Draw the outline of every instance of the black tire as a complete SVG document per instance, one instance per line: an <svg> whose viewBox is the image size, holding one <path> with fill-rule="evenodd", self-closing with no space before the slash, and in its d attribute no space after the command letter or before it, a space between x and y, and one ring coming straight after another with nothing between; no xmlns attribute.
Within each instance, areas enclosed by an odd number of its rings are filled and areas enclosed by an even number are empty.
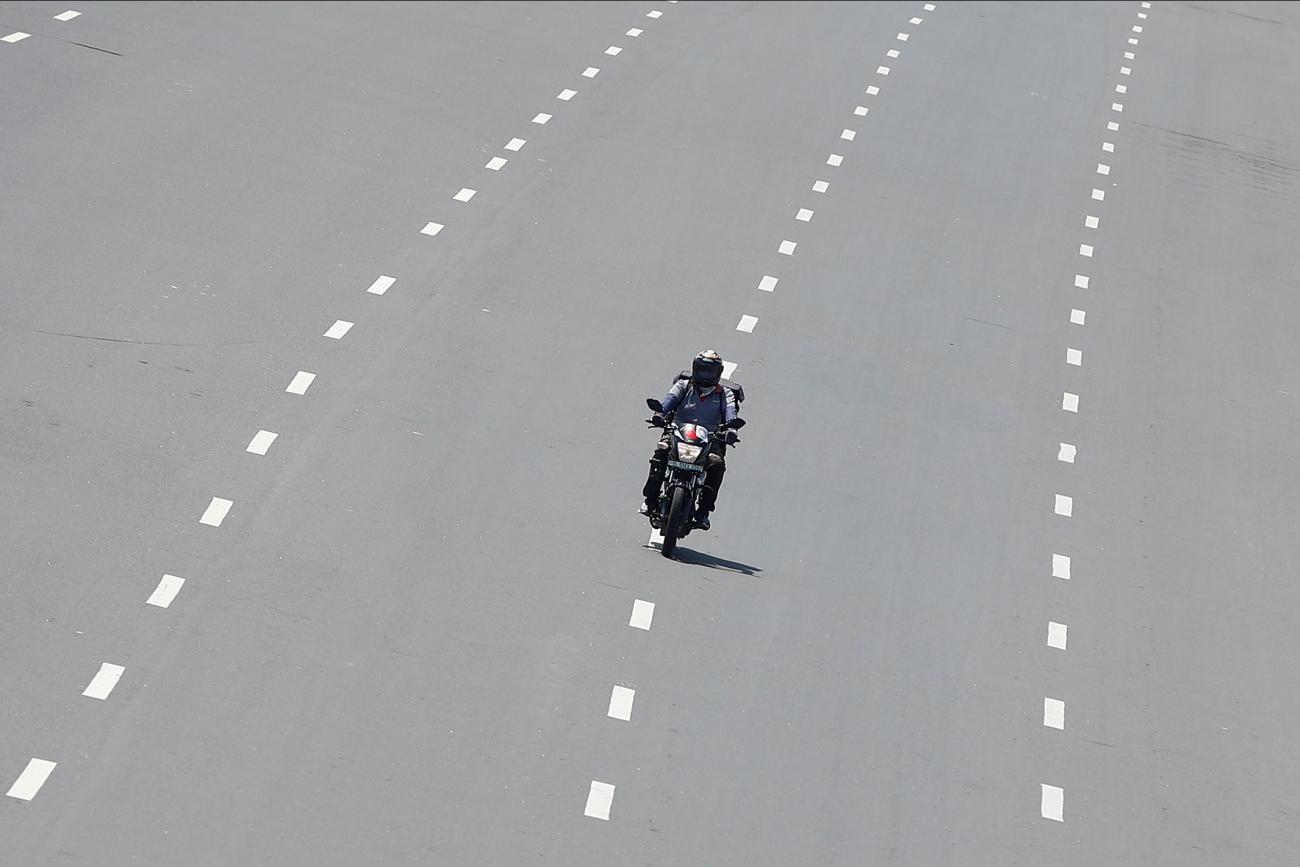
<svg viewBox="0 0 1300 867"><path fill-rule="evenodd" d="M690 502L687 491L684 487L673 488L667 517L663 531L662 556L670 558L674 555L680 530L687 518Z"/></svg>

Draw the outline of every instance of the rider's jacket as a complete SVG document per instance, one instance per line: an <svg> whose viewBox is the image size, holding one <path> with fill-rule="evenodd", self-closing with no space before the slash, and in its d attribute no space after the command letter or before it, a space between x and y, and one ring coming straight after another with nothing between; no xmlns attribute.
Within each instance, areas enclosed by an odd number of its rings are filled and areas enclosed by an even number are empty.
<svg viewBox="0 0 1300 867"><path fill-rule="evenodd" d="M714 430L725 421L730 421L736 417L737 413L734 396L730 390L716 385L708 395L701 395L689 380L678 380L662 401L665 413L676 410L675 420L680 424L685 423L698 424L710 430Z"/></svg>

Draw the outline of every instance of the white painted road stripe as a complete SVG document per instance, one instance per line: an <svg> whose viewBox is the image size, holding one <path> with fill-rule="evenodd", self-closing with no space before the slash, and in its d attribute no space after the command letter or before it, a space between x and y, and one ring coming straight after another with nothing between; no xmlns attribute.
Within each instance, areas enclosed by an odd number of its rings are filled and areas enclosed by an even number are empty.
<svg viewBox="0 0 1300 867"><path fill-rule="evenodd" d="M563 101L567 101L571 100L573 96L577 95L577 92L571 89L566 88L557 95L557 98Z"/></svg>
<svg viewBox="0 0 1300 867"><path fill-rule="evenodd" d="M638 28L630 28L626 33L627 36L635 38L640 36L643 31L642 29Z"/></svg>
<svg viewBox="0 0 1300 867"><path fill-rule="evenodd" d="M758 289L762 291L773 292L779 281L778 279L769 275L764 275L760 281Z"/></svg>
<svg viewBox="0 0 1300 867"><path fill-rule="evenodd" d="M1109 121L1107 125L1109 131L1118 131L1119 127L1118 122L1113 121Z"/></svg>
<svg viewBox="0 0 1300 867"><path fill-rule="evenodd" d="M655 607L655 603L636 599L634 603L629 624L629 626L648 631L651 627Z"/></svg>
<svg viewBox="0 0 1300 867"><path fill-rule="evenodd" d="M1123 75L1130 76L1131 74L1131 68L1123 65L1120 69L1120 73Z"/></svg>
<svg viewBox="0 0 1300 867"><path fill-rule="evenodd" d="M81 12L73 10L68 10L57 15L53 18L62 21L69 21L81 15Z"/></svg>
<svg viewBox="0 0 1300 867"><path fill-rule="evenodd" d="M738 324L736 330L748 333L752 332L758 320L755 316L747 315L742 315Z"/></svg>
<svg viewBox="0 0 1300 867"><path fill-rule="evenodd" d="M1114 144L1108 141L1104 141L1102 145L1102 149L1104 152L1113 153L1114 151Z"/></svg>
<svg viewBox="0 0 1300 867"><path fill-rule="evenodd" d="M867 87L865 93L868 95L878 95L880 91L878 86L872 85Z"/></svg>
<svg viewBox="0 0 1300 867"><path fill-rule="evenodd" d="M422 234L425 234L431 237L438 235L444 227L444 225L436 222L428 222L421 231Z"/></svg>
<svg viewBox="0 0 1300 867"><path fill-rule="evenodd" d="M1041 784L1041 811L1042 817L1056 821L1063 821L1063 789L1058 787L1045 784Z"/></svg>
<svg viewBox="0 0 1300 867"><path fill-rule="evenodd" d="M788 240L784 240L779 244L778 252L785 255L792 255L797 245L796 243Z"/></svg>
<svg viewBox="0 0 1300 867"><path fill-rule="evenodd" d="M590 789L585 810L585 816L608 821L615 790L615 785L593 780L590 785Z"/></svg>
<svg viewBox="0 0 1300 867"><path fill-rule="evenodd" d="M1066 360L1067 364L1074 366L1081 366L1082 360L1081 362L1082 355L1081 350L1073 348L1067 348L1067 355Z"/></svg>
<svg viewBox="0 0 1300 867"><path fill-rule="evenodd" d="M900 32L896 34L896 39L900 41L908 41L909 37L909 34L904 32Z"/></svg>
<svg viewBox="0 0 1300 867"><path fill-rule="evenodd" d="M843 160L843 156L833 153L828 156L827 164L831 166L837 167L841 165Z"/></svg>
<svg viewBox="0 0 1300 867"><path fill-rule="evenodd" d="M1059 443L1058 460L1063 462L1074 463L1076 455L1076 447L1072 444L1061 442L1063 443Z"/></svg>
<svg viewBox="0 0 1300 867"><path fill-rule="evenodd" d="M1077 274L1076 273L1074 283L1075 287L1085 289L1089 288L1089 277L1085 275Z"/></svg>
<svg viewBox="0 0 1300 867"><path fill-rule="evenodd" d="M499 157L492 157L484 167L490 170L498 171L508 163L507 159Z"/></svg>
<svg viewBox="0 0 1300 867"><path fill-rule="evenodd" d="M854 113L857 116L864 116L868 114L869 110L866 106L855 106Z"/></svg>
<svg viewBox="0 0 1300 867"><path fill-rule="evenodd" d="M29 33L19 31L10 34L0 39L0 41L8 43L16 43L30 37Z"/></svg>
<svg viewBox="0 0 1300 867"><path fill-rule="evenodd" d="M881 65L877 67L876 73L885 76L889 75L890 71L890 67Z"/></svg>
<svg viewBox="0 0 1300 867"><path fill-rule="evenodd" d="M1094 249L1092 245L1080 244L1079 251L1079 255L1086 257L1092 257Z"/></svg>
<svg viewBox="0 0 1300 867"><path fill-rule="evenodd" d="M847 128L843 129L840 138L843 140L850 141L854 140L856 136L856 132Z"/></svg>
<svg viewBox="0 0 1300 867"><path fill-rule="evenodd" d="M234 501L217 497L213 497L199 521L202 524L215 527L219 527L227 515Z"/></svg>
<svg viewBox="0 0 1300 867"><path fill-rule="evenodd" d="M897 59L900 55L900 51L896 49L892 49L887 52L887 56L892 59Z"/></svg>
<svg viewBox="0 0 1300 867"><path fill-rule="evenodd" d="M117 684L125 669L121 666L109 663L102 663L100 669L83 692L82 696L103 700L107 698Z"/></svg>
<svg viewBox="0 0 1300 867"><path fill-rule="evenodd" d="M551 119L552 115L544 113L538 113L532 120L533 123L543 125L547 123Z"/></svg>
<svg viewBox="0 0 1300 867"><path fill-rule="evenodd" d="M1096 229L1099 224L1099 218L1092 215L1087 215L1085 218L1085 227L1091 229Z"/></svg>
<svg viewBox="0 0 1300 867"><path fill-rule="evenodd" d="M612 691L607 714L609 717L629 722L635 694L635 690L615 685Z"/></svg>
<svg viewBox="0 0 1300 867"><path fill-rule="evenodd" d="M32 758L7 793L8 796L28 801L32 800L39 791L57 765L56 762L36 758Z"/></svg>
<svg viewBox="0 0 1300 867"><path fill-rule="evenodd" d="M1071 574L1071 558L1065 555L1052 554L1052 576L1058 578L1065 580L1070 580Z"/></svg>
<svg viewBox="0 0 1300 867"><path fill-rule="evenodd" d="M909 20L912 25L918 25L922 23L923 19L919 17L914 17Z"/></svg>
<svg viewBox="0 0 1300 867"><path fill-rule="evenodd" d="M1064 411L1078 413L1079 397L1077 394L1066 392L1063 393L1062 406Z"/></svg>
<svg viewBox="0 0 1300 867"><path fill-rule="evenodd" d="M316 374L304 371L300 371L296 373L291 382L286 388L286 392L299 395L304 395L316 377Z"/></svg>
<svg viewBox="0 0 1300 867"><path fill-rule="evenodd" d="M508 151L517 152L525 145L527 140L515 137L513 137L503 148Z"/></svg>
<svg viewBox="0 0 1300 867"><path fill-rule="evenodd" d="M618 46L611 46L606 49L604 53L611 56L616 56L622 52L622 48Z"/></svg>
<svg viewBox="0 0 1300 867"><path fill-rule="evenodd" d="M156 588L145 603L163 608L168 608L186 581L183 578L165 573Z"/></svg>
<svg viewBox="0 0 1300 867"><path fill-rule="evenodd" d="M723 365L722 377L725 379L730 379L734 373L737 367L737 363L724 360Z"/></svg>
<svg viewBox="0 0 1300 867"><path fill-rule="evenodd" d="M383 295L395 282L395 278L385 275L381 275L373 282L367 290L369 294Z"/></svg>
<svg viewBox="0 0 1300 867"><path fill-rule="evenodd" d="M1124 54L1125 59L1130 60L1135 60L1135 53L1127 50Z"/></svg>
<svg viewBox="0 0 1300 867"><path fill-rule="evenodd" d="M354 323L343 320L337 320L322 336L334 339L341 339L352 328Z"/></svg>
<svg viewBox="0 0 1300 867"><path fill-rule="evenodd" d="M1061 700L1045 697L1043 709L1043 725L1049 727L1060 730L1064 730L1065 702Z"/></svg>
<svg viewBox="0 0 1300 867"><path fill-rule="evenodd" d="M828 182L823 180L819 180L814 183L812 190L821 193L825 193L828 189Z"/></svg>
<svg viewBox="0 0 1300 867"><path fill-rule="evenodd" d="M593 67L588 67L582 73L583 77L593 78L600 73L600 69Z"/></svg>
<svg viewBox="0 0 1300 867"><path fill-rule="evenodd" d="M1099 201L1103 201L1105 197L1105 192L1102 190L1094 188L1091 195L1093 199Z"/></svg>
<svg viewBox="0 0 1300 867"><path fill-rule="evenodd" d="M247 446L246 451L258 455L265 455L277 437L276 433L260 429Z"/></svg>
<svg viewBox="0 0 1300 867"><path fill-rule="evenodd" d="M931 3L927 3L922 7L926 11L934 11L936 7Z"/></svg>
<svg viewBox="0 0 1300 867"><path fill-rule="evenodd" d="M646 17L657 19L662 16L662 12L658 10L654 10L647 13Z"/></svg>
<svg viewBox="0 0 1300 867"><path fill-rule="evenodd" d="M468 188L461 188L458 193L453 196L453 200L461 202L469 202L476 194L476 190Z"/></svg>
<svg viewBox="0 0 1300 867"><path fill-rule="evenodd" d="M1105 175L1109 175L1110 167L1106 164L1098 163L1096 170L1098 174Z"/></svg>
<svg viewBox="0 0 1300 867"><path fill-rule="evenodd" d="M1119 103L1112 103L1111 109L1116 112L1122 113L1123 109L1123 105Z"/></svg>
<svg viewBox="0 0 1300 867"><path fill-rule="evenodd" d="M1085 325L1086 311L1078 309L1072 309L1071 312L1070 320L1072 324L1081 325Z"/></svg>
<svg viewBox="0 0 1300 867"><path fill-rule="evenodd" d="M1055 494L1054 510L1056 515L1068 517L1072 517L1072 497L1058 494Z"/></svg>
<svg viewBox="0 0 1300 867"><path fill-rule="evenodd" d="M1126 94L1127 90L1127 86L1122 84L1117 84L1115 89L1117 93L1122 94Z"/></svg>
<svg viewBox="0 0 1300 867"><path fill-rule="evenodd" d="M1067 641L1068 627L1064 624L1049 621L1047 642L1048 646L1056 649L1063 650L1067 650Z"/></svg>
<svg viewBox="0 0 1300 867"><path fill-rule="evenodd" d="M806 222L810 221L814 213L811 209L800 208L796 215L796 220Z"/></svg>

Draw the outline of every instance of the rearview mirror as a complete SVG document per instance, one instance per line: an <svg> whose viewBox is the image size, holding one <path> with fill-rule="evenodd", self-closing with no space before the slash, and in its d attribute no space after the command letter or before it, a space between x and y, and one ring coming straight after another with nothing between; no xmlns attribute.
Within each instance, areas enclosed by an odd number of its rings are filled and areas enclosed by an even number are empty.
<svg viewBox="0 0 1300 867"><path fill-rule="evenodd" d="M646 398L646 404L648 408L657 413L663 413L664 411L662 404L658 399L652 398Z"/></svg>
<svg viewBox="0 0 1300 867"><path fill-rule="evenodd" d="M745 426L746 422L745 419L737 417L728 422L726 426L731 429L737 430Z"/></svg>

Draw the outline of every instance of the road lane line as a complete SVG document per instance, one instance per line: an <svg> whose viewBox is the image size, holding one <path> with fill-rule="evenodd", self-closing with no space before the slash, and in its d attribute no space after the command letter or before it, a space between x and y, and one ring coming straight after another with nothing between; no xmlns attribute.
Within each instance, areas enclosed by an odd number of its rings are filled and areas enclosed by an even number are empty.
<svg viewBox="0 0 1300 867"><path fill-rule="evenodd" d="M277 433L264 430L259 430L254 436L246 448L246 452L264 456L277 437Z"/></svg>
<svg viewBox="0 0 1300 867"><path fill-rule="evenodd" d="M855 116L864 116L868 114L869 110L867 107L859 105L855 107L854 112Z"/></svg>
<svg viewBox="0 0 1300 867"><path fill-rule="evenodd" d="M643 31L642 29L638 28L632 28L627 31L625 35L635 38L640 36Z"/></svg>
<svg viewBox="0 0 1300 867"><path fill-rule="evenodd" d="M322 335L325 337L338 340L347 334L355 323L343 320L338 320Z"/></svg>
<svg viewBox="0 0 1300 867"><path fill-rule="evenodd" d="M927 3L922 7L926 11L934 11L936 7L931 3Z"/></svg>
<svg viewBox="0 0 1300 867"><path fill-rule="evenodd" d="M1124 54L1125 59L1130 60L1135 60L1135 53L1127 50Z"/></svg>
<svg viewBox="0 0 1300 867"><path fill-rule="evenodd" d="M1081 366L1082 360L1082 355L1081 350L1074 348L1067 348L1066 362L1070 365L1075 366Z"/></svg>
<svg viewBox="0 0 1300 867"><path fill-rule="evenodd" d="M1092 245L1084 244L1080 244L1079 249L1079 255L1086 257L1092 257L1093 255L1094 249Z"/></svg>
<svg viewBox="0 0 1300 867"><path fill-rule="evenodd" d="M840 138L843 140L850 141L854 140L856 136L856 132L847 128L842 131Z"/></svg>
<svg viewBox="0 0 1300 867"><path fill-rule="evenodd" d="M872 85L867 87L865 91L866 95L878 95L880 91L879 86Z"/></svg>
<svg viewBox="0 0 1300 867"><path fill-rule="evenodd" d="M902 32L898 32L896 36L896 40L906 42L910 38L908 33Z"/></svg>
<svg viewBox="0 0 1300 867"><path fill-rule="evenodd" d="M1118 122L1113 121L1109 121L1107 125L1108 130L1113 131L1119 131L1119 126Z"/></svg>
<svg viewBox="0 0 1300 867"><path fill-rule="evenodd" d="M1072 444L1062 442L1059 443L1058 458L1059 461L1074 464L1076 455L1076 447Z"/></svg>
<svg viewBox="0 0 1300 867"><path fill-rule="evenodd" d="M1110 171L1110 166L1106 164L1098 163L1096 170L1098 174L1103 175L1108 175Z"/></svg>
<svg viewBox="0 0 1300 867"><path fill-rule="evenodd" d="M1086 275L1076 274L1074 284L1076 288L1086 289L1089 288L1089 282L1090 278Z"/></svg>
<svg viewBox="0 0 1300 867"><path fill-rule="evenodd" d="M653 10L648 12L646 17L656 19L662 16L662 12L658 10Z"/></svg>
<svg viewBox="0 0 1300 867"><path fill-rule="evenodd" d="M1063 821L1063 788L1041 783L1041 813L1043 818L1059 821Z"/></svg>
<svg viewBox="0 0 1300 867"><path fill-rule="evenodd" d="M1063 651L1067 649L1067 641L1068 627L1064 624L1049 621L1047 643L1049 647Z"/></svg>
<svg viewBox="0 0 1300 867"><path fill-rule="evenodd" d="M828 189L828 182L823 180L819 180L814 183L812 190L821 193L825 193Z"/></svg>
<svg viewBox="0 0 1300 867"><path fill-rule="evenodd" d="M1058 578L1065 580L1070 580L1071 576L1071 557L1054 553L1052 556L1052 576Z"/></svg>
<svg viewBox="0 0 1300 867"><path fill-rule="evenodd" d="M890 72L890 67L882 65L877 67L876 73L883 76L888 76Z"/></svg>
<svg viewBox="0 0 1300 867"><path fill-rule="evenodd" d="M1102 145L1102 149L1104 152L1113 153L1114 151L1114 144L1105 140Z"/></svg>
<svg viewBox="0 0 1300 867"><path fill-rule="evenodd" d="M564 101L570 101L577 93L577 91L566 88L557 95L557 99Z"/></svg>
<svg viewBox="0 0 1300 867"><path fill-rule="evenodd" d="M1085 218L1085 227L1091 229L1096 229L1099 224L1099 218L1092 215L1087 215Z"/></svg>
<svg viewBox="0 0 1300 867"><path fill-rule="evenodd" d="M1139 12L1138 14L1138 18L1142 20L1146 20L1148 18L1148 14L1145 12Z"/></svg>
<svg viewBox="0 0 1300 867"><path fill-rule="evenodd" d="M787 240L782 240L779 245L778 252L785 255L792 255L798 243Z"/></svg>
<svg viewBox="0 0 1300 867"><path fill-rule="evenodd" d="M1127 86L1123 84L1117 84L1115 87L1116 93L1122 94L1126 94L1127 90Z"/></svg>
<svg viewBox="0 0 1300 867"><path fill-rule="evenodd" d="M1091 195L1094 200L1100 201L1104 201L1105 196L1105 192L1102 190L1094 188Z"/></svg>
<svg viewBox="0 0 1300 867"><path fill-rule="evenodd" d="M37 758L32 758L6 794L10 797L30 801L35 797L57 765L55 762Z"/></svg>
<svg viewBox="0 0 1300 867"><path fill-rule="evenodd" d="M894 59L898 58L900 55L900 51L896 49L892 49L887 52L887 57Z"/></svg>
<svg viewBox="0 0 1300 867"><path fill-rule="evenodd" d="M773 292L779 281L778 278L768 275L764 275L760 281L758 288L760 291Z"/></svg>
<svg viewBox="0 0 1300 867"><path fill-rule="evenodd" d="M616 786L604 782L593 780L590 785L589 793L584 813L586 816L608 821Z"/></svg>
<svg viewBox="0 0 1300 867"><path fill-rule="evenodd" d="M439 234L443 229L445 225L435 222L429 222L421 229L421 233L433 237Z"/></svg>
<svg viewBox="0 0 1300 867"><path fill-rule="evenodd" d="M635 694L635 690L615 685L612 692L607 713L609 717L629 722Z"/></svg>
<svg viewBox="0 0 1300 867"><path fill-rule="evenodd" d="M922 23L923 19L919 17L911 18L909 23L913 25L918 25Z"/></svg>
<svg viewBox="0 0 1300 867"><path fill-rule="evenodd" d="M1063 392L1062 407L1064 411L1078 413L1079 396L1075 393Z"/></svg>
<svg viewBox="0 0 1300 867"><path fill-rule="evenodd" d="M16 43L30 37L31 34L25 32L17 31L6 36L0 39L0 42L12 43Z"/></svg>
<svg viewBox="0 0 1300 867"><path fill-rule="evenodd" d="M722 377L725 379L731 379L737 367L737 363L724 360L723 365Z"/></svg>
<svg viewBox="0 0 1300 867"><path fill-rule="evenodd" d="M1072 324L1081 325L1085 325L1086 311L1075 308L1071 310L1070 320Z"/></svg>
<svg viewBox="0 0 1300 867"><path fill-rule="evenodd" d="M107 663L102 663L100 668L81 695L100 700L105 700L113 690L125 670L123 666Z"/></svg>
<svg viewBox="0 0 1300 867"><path fill-rule="evenodd" d="M1119 103L1112 103L1111 110L1117 112L1123 112L1123 105Z"/></svg>
<svg viewBox="0 0 1300 867"><path fill-rule="evenodd" d="M618 46L609 46L604 53L611 56L616 56L622 52L622 48Z"/></svg>
<svg viewBox="0 0 1300 867"><path fill-rule="evenodd" d="M599 74L600 70L599 68L592 67L588 67L582 72L583 77L592 78L596 77Z"/></svg>
<svg viewBox="0 0 1300 867"><path fill-rule="evenodd" d="M469 202L476 194L476 190L468 188L461 188L458 193L453 196L453 200L461 202Z"/></svg>
<svg viewBox="0 0 1300 867"><path fill-rule="evenodd" d="M316 377L315 373L303 371L298 371L284 391L298 395L304 395Z"/></svg>
<svg viewBox="0 0 1300 867"><path fill-rule="evenodd" d="M811 209L800 208L796 215L796 220L806 222L810 221L814 213Z"/></svg>
<svg viewBox="0 0 1300 867"><path fill-rule="evenodd" d="M758 319L750 315L746 314L741 316L740 320L735 330L747 333L752 333L754 328L757 323Z"/></svg>
<svg viewBox="0 0 1300 867"><path fill-rule="evenodd" d="M504 147L505 150L514 152L518 152L525 145L527 140L515 137L513 137Z"/></svg>
<svg viewBox="0 0 1300 867"><path fill-rule="evenodd" d="M552 117L552 115L544 113L538 113L532 120L533 123L543 125L547 123Z"/></svg>
<svg viewBox="0 0 1300 867"><path fill-rule="evenodd" d="M213 497L198 522L207 526L219 527L227 515L234 501L217 497Z"/></svg>
<svg viewBox="0 0 1300 867"><path fill-rule="evenodd" d="M146 601L147 604L163 608L168 608L184 584L186 579L165 573L156 588Z"/></svg>
<svg viewBox="0 0 1300 867"><path fill-rule="evenodd" d="M508 163L507 159L499 157L492 157L484 167L490 170L498 171Z"/></svg>
<svg viewBox="0 0 1300 867"><path fill-rule="evenodd" d="M1067 517L1072 517L1072 510L1073 504L1072 497L1055 493L1054 511L1056 515Z"/></svg>
<svg viewBox="0 0 1300 867"><path fill-rule="evenodd" d="M1043 709L1043 726L1064 731L1065 702L1061 700L1045 697Z"/></svg>
<svg viewBox="0 0 1300 867"><path fill-rule="evenodd" d="M385 275L380 275L370 286L366 291L371 294L382 295L395 283L395 278Z"/></svg>
<svg viewBox="0 0 1300 867"><path fill-rule="evenodd" d="M1130 37L1128 40L1128 44L1137 46L1139 43L1139 39Z"/></svg>
<svg viewBox="0 0 1300 867"><path fill-rule="evenodd" d="M655 607L655 603L636 599L633 606L629 626L647 631L651 628Z"/></svg>
<svg viewBox="0 0 1300 867"><path fill-rule="evenodd" d="M828 156L827 165L837 167L841 165L843 160L843 156L833 153Z"/></svg>
<svg viewBox="0 0 1300 867"><path fill-rule="evenodd" d="M69 21L81 15L81 12L73 10L68 10L52 17L56 20L63 21Z"/></svg>
<svg viewBox="0 0 1300 867"><path fill-rule="evenodd" d="M1137 33L1139 34L1143 32L1143 27L1140 25L1133 25L1131 29L1133 33Z"/></svg>
<svg viewBox="0 0 1300 867"><path fill-rule="evenodd" d="M1120 69L1120 74L1128 76L1131 75L1131 68L1123 65Z"/></svg>

